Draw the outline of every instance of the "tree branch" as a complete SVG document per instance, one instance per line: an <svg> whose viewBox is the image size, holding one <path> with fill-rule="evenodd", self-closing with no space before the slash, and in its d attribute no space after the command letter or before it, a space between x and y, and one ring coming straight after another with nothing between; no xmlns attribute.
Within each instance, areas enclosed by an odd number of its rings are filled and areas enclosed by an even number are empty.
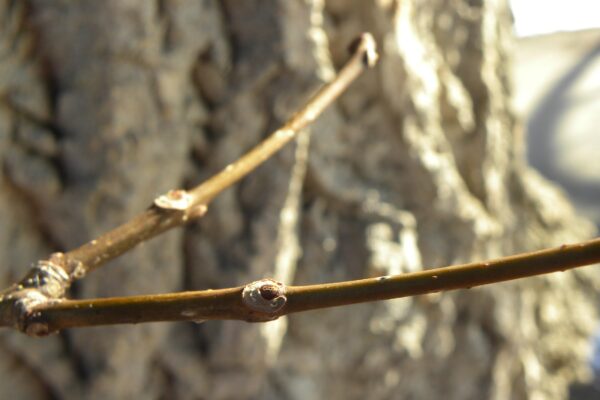
<svg viewBox="0 0 600 400"><path fill-rule="evenodd" d="M244 156L199 186L188 191L174 190L157 198L149 209L127 223L72 251L52 254L49 259L39 261L22 281L0 293L0 326L12 326L32 336L41 336L66 328L127 323L221 319L230 319L257 322L273 320L280 316L303 311L465 288L559 271L600 262L600 238L586 242L483 262L435 269L400 275L334 283L305 286L288 286L270 279L264 279L236 288L165 294L82 300L64 300L64 295L71 283L108 261L122 254L141 242L204 214L210 201L221 192L251 172L295 137L300 130L312 122L367 67L373 66L377 58L374 41L369 34L363 34L354 43L353 56L335 79L316 93L307 104L282 127Z"/></svg>
<svg viewBox="0 0 600 400"><path fill-rule="evenodd" d="M190 190L173 190L155 199L152 205L147 210L130 221L69 252L52 254L48 260L40 260L21 281L0 293L0 326L12 326L20 330L35 334L35 327L24 322L33 315L34 308L45 306L61 299L74 280L83 278L87 273L128 251L138 244L172 228L204 215L213 198L251 172L271 157L286 144L296 137L299 131L311 123L366 69L375 65L378 57L374 39L370 34L364 33L355 40L351 48L351 58L341 70L334 80L324 86L282 127L249 152L205 182Z"/></svg>
<svg viewBox="0 0 600 400"><path fill-rule="evenodd" d="M352 56L333 81L325 85L308 101L306 105L289 119L283 126L246 154L200 185L190 190L173 190L157 198L148 210L131 221L74 250L65 254L65 258L80 261L86 272L94 269L129 250L138 244L176 226L181 225L192 219L204 215L210 202L220 193L247 175L271 157L285 145L297 136L298 132L310 124L367 68L374 66L378 58L374 40L370 34L366 33L358 37L351 48ZM68 274L73 272L67 269Z"/></svg>
<svg viewBox="0 0 600 400"><path fill-rule="evenodd" d="M27 333L41 335L67 328L113 324L164 321L199 321L215 319L243 320L253 322L264 322L292 313L359 303L411 296L455 289L461 289L560 271L600 262L600 237L591 241L486 261L404 274L336 283L301 286L286 286L268 278L235 288L166 294L82 300L67 300L38 307L26 320Z"/></svg>

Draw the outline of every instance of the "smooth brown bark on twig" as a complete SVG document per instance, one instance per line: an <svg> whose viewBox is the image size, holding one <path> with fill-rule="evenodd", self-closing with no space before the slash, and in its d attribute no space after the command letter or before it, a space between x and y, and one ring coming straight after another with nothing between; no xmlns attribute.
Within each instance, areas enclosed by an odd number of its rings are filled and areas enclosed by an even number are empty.
<svg viewBox="0 0 600 400"><path fill-rule="evenodd" d="M266 279L236 288L144 296L135 296L105 299L71 300L49 305L35 310L39 313L31 319L31 323L42 325L50 332L66 328L98 325L163 321L226 319L253 321L268 321L287 314L324 308L424 294L455 289L462 289L565 270L600 262L600 238L585 242L487 261L421 271L412 273L351 281L303 286L281 286L273 296L274 281ZM262 296L266 305L273 304L272 312L268 308L253 309L244 299L243 292L249 288ZM283 298L280 303L272 302L276 298Z"/></svg>

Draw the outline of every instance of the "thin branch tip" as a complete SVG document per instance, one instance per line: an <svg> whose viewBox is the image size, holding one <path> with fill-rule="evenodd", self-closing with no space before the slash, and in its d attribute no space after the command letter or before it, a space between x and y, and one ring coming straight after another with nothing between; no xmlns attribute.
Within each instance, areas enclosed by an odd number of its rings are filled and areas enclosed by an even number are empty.
<svg viewBox="0 0 600 400"><path fill-rule="evenodd" d="M348 50L351 55L358 54L363 54L362 58L363 62L366 67L371 68L377 63L379 56L377 49L377 45L375 40L372 34L368 32L364 32L351 42Z"/></svg>

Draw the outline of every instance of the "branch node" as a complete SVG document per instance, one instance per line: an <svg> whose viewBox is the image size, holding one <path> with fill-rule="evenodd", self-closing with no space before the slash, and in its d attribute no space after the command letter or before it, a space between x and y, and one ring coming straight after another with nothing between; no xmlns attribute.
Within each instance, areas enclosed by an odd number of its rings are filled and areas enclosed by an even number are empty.
<svg viewBox="0 0 600 400"><path fill-rule="evenodd" d="M154 200L154 205L162 209L173 210L177 210L181 211L186 210L193 204L193 197L187 191L178 189L179 190L171 190L165 194L158 197Z"/></svg>
<svg viewBox="0 0 600 400"><path fill-rule="evenodd" d="M276 319L278 317L277 312L283 308L287 301L286 292L286 288L283 283L270 279L263 279L251 283L245 286L242 295L243 303L252 310L261 313L258 320L265 321Z"/></svg>
<svg viewBox="0 0 600 400"><path fill-rule="evenodd" d="M63 296L70 284L71 280L64 266L65 262L65 258L63 253L53 253L48 260L39 260L32 269L30 273L21 284L26 288L36 289L42 295L49 298L59 298Z"/></svg>
<svg viewBox="0 0 600 400"><path fill-rule="evenodd" d="M25 278L0 296L0 302L6 302L5 309L0 311L3 320L8 321L17 329L29 335L40 336L49 334L49 328L45 322L36 321L34 320L42 315L36 309L60 300L64 295L71 283L73 274L68 273L70 267L79 267L80 262L73 260L67 260L64 253L53 253L48 260L38 260ZM80 272L74 272L75 276Z"/></svg>
<svg viewBox="0 0 600 400"><path fill-rule="evenodd" d="M40 311L35 311L36 307L42 306L59 301L55 299L50 299L39 290L35 288L28 288L14 294L15 299L12 306L16 317L15 322L15 328L30 336L45 336L51 333L47 323L40 321L31 321L42 316Z"/></svg>

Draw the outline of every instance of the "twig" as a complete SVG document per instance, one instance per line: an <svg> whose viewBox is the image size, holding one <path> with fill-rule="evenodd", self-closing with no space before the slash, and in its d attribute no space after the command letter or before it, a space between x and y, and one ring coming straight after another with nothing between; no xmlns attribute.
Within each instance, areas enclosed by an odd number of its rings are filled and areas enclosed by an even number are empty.
<svg viewBox="0 0 600 400"><path fill-rule="evenodd" d="M240 287L216 290L142 296L120 297L107 299L67 300L37 308L26 323L30 334L45 334L67 328L112 324L169 321L228 319L261 322L275 319L280 316L303 311L424 294L435 292L466 288L566 270L600 262L600 237L591 241L507 257L488 261L428 270L406 274L343 282L303 286L286 286L273 280L265 279Z"/></svg>
<svg viewBox="0 0 600 400"><path fill-rule="evenodd" d="M314 121L365 69L374 65L378 58L374 40L370 34L366 33L358 37L351 48L352 56L333 81L325 85L282 127L245 155L202 184L190 190L173 190L155 199L150 208L130 221L74 250L64 253L54 253L49 260L40 260L21 281L0 293L0 326L12 326L23 331L34 328L23 322L32 315L34 309L61 299L74 280L82 278L90 271L119 256L138 244L172 228L204 215L211 200L221 192L235 183L258 167L294 138L299 131Z"/></svg>
<svg viewBox="0 0 600 400"><path fill-rule="evenodd" d="M175 226L181 225L191 219L204 215L210 202L220 193L247 175L271 157L285 145L297 136L299 131L314 121L366 68L374 66L377 60L377 55L374 40L370 34L364 33L356 40L352 50L353 55L334 80L324 86L309 100L305 106L290 118L287 123L246 154L200 185L188 191L180 190L171 191L157 198L151 208L131 221L76 249L65 254L66 258L77 260L83 264L87 272L122 254L141 242L157 235Z"/></svg>
<svg viewBox="0 0 600 400"><path fill-rule="evenodd" d="M288 286L270 279L265 279L235 288L153 295L81 300L64 300L63 295L73 280L81 278L89 271L122 254L139 243L205 213L210 202L216 195L248 174L296 136L297 132L310 123L368 66L372 66L377 58L372 37L365 33L356 41L352 58L334 81L324 87L296 114L284 126L247 154L201 185L189 191L176 190L159 197L148 210L124 225L70 252L53 254L49 260L40 260L21 282L0 293L0 326L12 326L30 335L41 336L66 328L125 323L220 319L231 319L258 322L272 320L287 314L309 310L465 288L559 271L600 262L600 238L587 242L484 262L434 269L407 274L344 282L304 286Z"/></svg>

